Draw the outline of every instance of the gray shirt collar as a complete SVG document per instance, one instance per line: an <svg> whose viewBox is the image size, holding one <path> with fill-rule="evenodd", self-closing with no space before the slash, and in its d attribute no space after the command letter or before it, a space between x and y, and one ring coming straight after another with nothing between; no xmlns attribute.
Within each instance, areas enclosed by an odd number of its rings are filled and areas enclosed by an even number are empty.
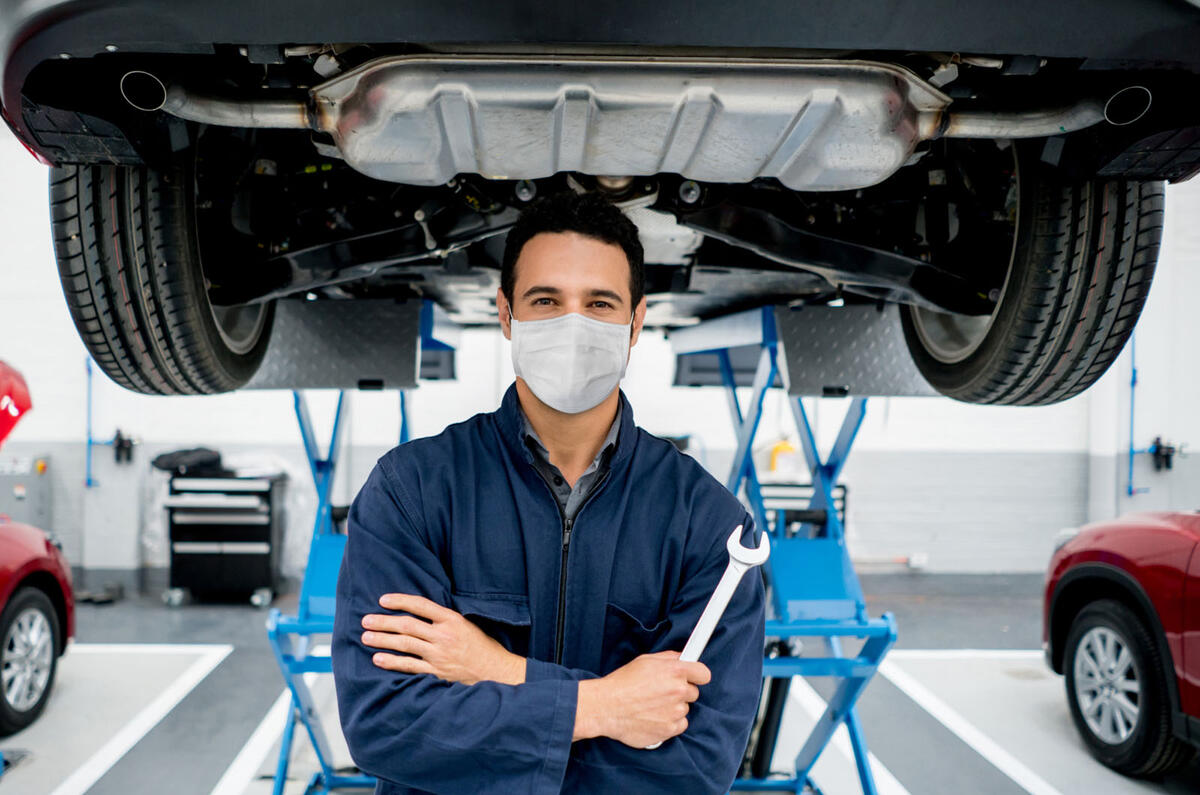
<svg viewBox="0 0 1200 795"><path fill-rule="evenodd" d="M599 451L583 475L587 475L599 469L607 455L616 448L621 421L622 407L618 402L617 412ZM538 457L545 463L549 463L548 450L530 423L523 409L521 413L524 424L525 436L527 443L531 442L530 446Z"/></svg>

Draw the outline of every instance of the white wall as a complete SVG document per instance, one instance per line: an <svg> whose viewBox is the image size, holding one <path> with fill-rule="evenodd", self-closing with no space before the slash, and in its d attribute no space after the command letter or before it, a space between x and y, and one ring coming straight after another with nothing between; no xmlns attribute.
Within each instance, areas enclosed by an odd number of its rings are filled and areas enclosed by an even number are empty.
<svg viewBox="0 0 1200 795"><path fill-rule="evenodd" d="M1200 288L1200 178L1169 188L1162 251L1150 294L1134 337L1135 346L1128 346L1110 371L1090 390L1089 450L1096 461L1112 461L1112 471L1102 471L1090 509L1091 518L1100 519L1124 512L1142 510L1196 510L1200 505L1200 311L1196 311ZM1154 472L1148 455L1134 455L1134 486L1140 493L1129 496L1130 394L1131 365L1136 352L1137 382L1134 404L1132 438L1134 448L1145 450L1159 434L1167 442L1185 448L1171 472Z"/></svg>

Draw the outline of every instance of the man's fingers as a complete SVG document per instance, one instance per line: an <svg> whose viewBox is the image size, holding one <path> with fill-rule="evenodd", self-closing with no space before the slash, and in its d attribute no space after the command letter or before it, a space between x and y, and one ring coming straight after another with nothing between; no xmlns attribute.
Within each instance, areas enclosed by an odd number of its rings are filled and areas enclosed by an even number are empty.
<svg viewBox="0 0 1200 795"><path fill-rule="evenodd" d="M386 609L407 612L434 621L447 620L460 614L431 600L415 594L391 593L380 597L379 604Z"/></svg>
<svg viewBox="0 0 1200 795"><path fill-rule="evenodd" d="M688 682L697 685L704 685L711 681L711 673L707 666L702 663L696 662L683 663L684 668L684 672Z"/></svg>
<svg viewBox="0 0 1200 795"><path fill-rule="evenodd" d="M369 631L363 633L362 638L363 644L373 648L384 649L418 655L425 658L433 645L423 640L408 635Z"/></svg>
<svg viewBox="0 0 1200 795"><path fill-rule="evenodd" d="M397 672L414 674L435 673L433 666L424 660L416 657L407 657L383 653L377 653L372 656L372 663L380 668Z"/></svg>
<svg viewBox="0 0 1200 795"><path fill-rule="evenodd" d="M693 702L699 699L699 689L693 684L690 683L686 685L687 691L684 699L688 702Z"/></svg>
<svg viewBox="0 0 1200 795"><path fill-rule="evenodd" d="M363 617L362 624L364 629L387 633L410 635L428 641L434 640L434 631L431 624L418 618L410 616L395 616L379 614L370 614Z"/></svg>

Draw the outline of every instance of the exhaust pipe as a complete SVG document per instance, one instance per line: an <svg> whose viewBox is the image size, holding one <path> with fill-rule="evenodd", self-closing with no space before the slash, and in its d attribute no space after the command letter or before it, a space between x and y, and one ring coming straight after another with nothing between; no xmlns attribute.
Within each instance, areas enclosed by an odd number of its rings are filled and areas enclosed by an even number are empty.
<svg viewBox="0 0 1200 795"><path fill-rule="evenodd" d="M925 115L934 124L922 124L923 138L986 138L1001 139L1046 137L1080 130L1105 121L1115 126L1132 124L1144 116L1151 106L1152 94L1145 86L1135 85L1117 91L1104 102L1088 99L1060 108L1018 112L998 112L974 110ZM122 95L132 107L149 112L160 110L184 119L221 126L290 129L322 129L322 125L306 103L286 100L237 100L195 94L177 85L168 86L155 75L136 69L123 75L120 85Z"/></svg>
<svg viewBox="0 0 1200 795"><path fill-rule="evenodd" d="M154 75L144 71L135 70L127 73L121 78L120 89L123 97L133 107L148 112L161 110L182 119L220 126L287 129L319 129L312 121L308 106L302 102L283 100L237 100L206 96L190 92L177 85L167 85Z"/></svg>
<svg viewBox="0 0 1200 795"><path fill-rule="evenodd" d="M1103 102L1090 98L1062 108L1021 112L962 111L942 113L942 125L929 138L1009 139L1047 137L1081 130L1104 121L1115 126L1131 124L1144 116L1151 106L1152 93L1144 86L1130 86L1116 92Z"/></svg>
<svg viewBox="0 0 1200 795"><path fill-rule="evenodd" d="M1124 126L1138 121L1149 111L1152 101L1152 92L1144 86L1136 85L1125 88L1111 96L1104 106L1104 120L1115 126Z"/></svg>
<svg viewBox="0 0 1200 795"><path fill-rule="evenodd" d="M248 100L197 93L139 69L121 77L120 93L133 107L211 125L329 132L340 155L350 166L375 179L414 185L441 185L460 172L535 178L569 170L597 174L602 188L619 193L631 176L669 171L700 182L745 182L757 177L774 177L791 190L806 191L844 190L878 184L902 167L921 141L942 138L1022 139L1061 135L1105 122L1120 126L1134 123L1149 111L1153 95L1144 85L1127 86L1106 99L1091 97L1063 107L1010 112L956 109L952 100L909 71L890 64L850 61L664 59L655 61L592 57L398 56L377 59L287 99ZM631 94L644 100L644 112L629 123L607 123L610 103L619 106ZM528 140L513 139L515 113L523 128L554 131ZM505 81L522 88L520 95L494 90ZM761 133L765 125L782 130L783 141ZM745 146L731 149L720 141L744 139Z"/></svg>

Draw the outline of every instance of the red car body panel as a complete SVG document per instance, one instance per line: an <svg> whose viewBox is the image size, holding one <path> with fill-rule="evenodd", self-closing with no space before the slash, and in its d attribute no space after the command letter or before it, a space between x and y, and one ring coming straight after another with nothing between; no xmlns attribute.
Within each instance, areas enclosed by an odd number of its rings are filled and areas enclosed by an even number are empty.
<svg viewBox="0 0 1200 795"><path fill-rule="evenodd" d="M1196 551L1200 541L1200 514L1160 512L1128 515L1114 520L1089 525L1054 553L1050 561L1044 594L1043 639L1051 666L1061 674L1065 633L1081 601L1121 594L1147 616L1152 633L1158 635L1169 658L1170 686L1176 693L1174 708L1182 715L1200 722L1200 555ZM1177 720L1177 732L1197 742L1200 738L1188 734L1188 720Z"/></svg>
<svg viewBox="0 0 1200 795"><path fill-rule="evenodd" d="M0 608L6 604L16 589L32 577L41 579L45 584L49 576L56 584L64 607L63 646L65 650L67 640L74 636L75 628L74 603L70 570L61 551L52 544L48 536L37 528L0 517Z"/></svg>
<svg viewBox="0 0 1200 795"><path fill-rule="evenodd" d="M1192 716L1200 717L1200 545L1192 556L1185 585L1184 604L1184 628L1182 644L1183 674L1184 683L1181 687L1182 707L1184 712Z"/></svg>

